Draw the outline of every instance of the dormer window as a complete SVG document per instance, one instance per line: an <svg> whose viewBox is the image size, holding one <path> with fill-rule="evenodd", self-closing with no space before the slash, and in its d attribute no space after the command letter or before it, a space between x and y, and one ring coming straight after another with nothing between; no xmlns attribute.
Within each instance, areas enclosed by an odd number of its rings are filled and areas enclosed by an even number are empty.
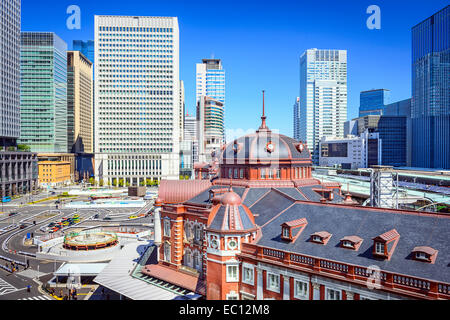
<svg viewBox="0 0 450 320"><path fill-rule="evenodd" d="M380 255L384 255L385 253L385 247L384 243L380 242L376 242L375 245L375 253L379 254Z"/></svg>
<svg viewBox="0 0 450 320"><path fill-rule="evenodd" d="M305 228L308 222L305 218L301 218L303 219L299 219L287 222L281 224L282 231L281 234L281 239L289 241L294 242Z"/></svg>
<svg viewBox="0 0 450 320"><path fill-rule="evenodd" d="M286 238L290 238L290 228L286 227L284 227L283 229L282 227L283 233L283 237Z"/></svg>
<svg viewBox="0 0 450 320"><path fill-rule="evenodd" d="M412 252L413 256L414 259L420 261L425 262L434 263L437 255L438 251L430 247L425 246L421 246L419 247L415 247Z"/></svg>
<svg viewBox="0 0 450 320"><path fill-rule="evenodd" d="M347 236L341 239L340 238L341 243L341 247L349 249L358 250L358 249L364 239L359 238L361 237L355 236Z"/></svg>
<svg viewBox="0 0 450 320"><path fill-rule="evenodd" d="M399 233L394 229L386 232L372 239L374 241L372 254L377 257L386 259L390 259L395 249L400 237Z"/></svg>
<svg viewBox="0 0 450 320"><path fill-rule="evenodd" d="M321 232L317 232L311 235L311 241L317 243L326 245L327 243L330 239L332 235L326 231L319 231Z"/></svg>
<svg viewBox="0 0 450 320"><path fill-rule="evenodd" d="M342 244L343 246L349 248L353 248L353 243L349 241L343 241Z"/></svg>

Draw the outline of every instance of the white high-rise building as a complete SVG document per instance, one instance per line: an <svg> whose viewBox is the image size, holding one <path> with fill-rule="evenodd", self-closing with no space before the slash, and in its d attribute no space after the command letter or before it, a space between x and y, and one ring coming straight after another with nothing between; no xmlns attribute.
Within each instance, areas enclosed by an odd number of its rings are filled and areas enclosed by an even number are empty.
<svg viewBox="0 0 450 320"><path fill-rule="evenodd" d="M179 117L180 142L184 140L184 124L185 104L185 94L184 81L182 80L180 80L180 84L179 97L180 100Z"/></svg>
<svg viewBox="0 0 450 320"><path fill-rule="evenodd" d="M339 138L344 136L344 124L347 119L347 50L329 50L309 49L304 52L300 59L300 140L306 142L312 152L313 162L318 165L319 153L319 142L322 137L337 137Z"/></svg>
<svg viewBox="0 0 450 320"><path fill-rule="evenodd" d="M106 183L138 185L149 179L179 179L180 96L179 63L179 32L177 17L96 16L95 17L95 158L96 180L102 180Z"/></svg>

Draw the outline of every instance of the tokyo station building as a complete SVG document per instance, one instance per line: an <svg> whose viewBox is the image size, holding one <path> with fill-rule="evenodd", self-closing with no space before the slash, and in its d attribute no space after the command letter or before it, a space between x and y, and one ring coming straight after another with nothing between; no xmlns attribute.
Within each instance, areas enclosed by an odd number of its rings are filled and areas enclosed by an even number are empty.
<svg viewBox="0 0 450 320"><path fill-rule="evenodd" d="M348 194L344 195L339 184L323 183L311 176L312 163L310 151L305 144L283 135L274 133L266 126L266 118L263 111L262 124L255 133L236 139L225 146L210 165L198 165L196 170L204 170L205 175L197 172L197 176L210 178L186 181L161 181L158 198L155 203L155 243L158 249L158 262L143 267L144 274L192 291L209 300L334 300L449 299L450 274L449 270L450 254L450 216L443 214L359 206Z"/></svg>

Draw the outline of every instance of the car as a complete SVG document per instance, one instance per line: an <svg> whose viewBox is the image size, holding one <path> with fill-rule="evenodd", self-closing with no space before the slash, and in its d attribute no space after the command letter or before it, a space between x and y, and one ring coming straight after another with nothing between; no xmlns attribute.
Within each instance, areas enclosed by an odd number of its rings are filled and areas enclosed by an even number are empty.
<svg viewBox="0 0 450 320"><path fill-rule="evenodd" d="M19 228L22 229L26 228L26 225L25 224L21 224Z"/></svg>
<svg viewBox="0 0 450 320"><path fill-rule="evenodd" d="M11 212L10 211L9 216L13 216L18 214L18 212Z"/></svg>
<svg viewBox="0 0 450 320"><path fill-rule="evenodd" d="M55 222L51 222L48 226L49 227L53 227L57 224Z"/></svg>
<svg viewBox="0 0 450 320"><path fill-rule="evenodd" d="M108 220L109 221L113 219L110 217L105 217L104 220Z"/></svg>

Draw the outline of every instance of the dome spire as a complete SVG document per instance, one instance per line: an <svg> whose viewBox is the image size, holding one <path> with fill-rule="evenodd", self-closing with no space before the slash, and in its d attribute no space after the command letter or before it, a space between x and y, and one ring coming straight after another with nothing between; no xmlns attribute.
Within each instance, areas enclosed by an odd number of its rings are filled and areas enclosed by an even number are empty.
<svg viewBox="0 0 450 320"><path fill-rule="evenodd" d="M261 116L262 123L258 130L256 131L257 133L262 132L271 132L269 128L267 127L266 122L265 109L265 90L262 91L263 95L263 109L262 118Z"/></svg>

